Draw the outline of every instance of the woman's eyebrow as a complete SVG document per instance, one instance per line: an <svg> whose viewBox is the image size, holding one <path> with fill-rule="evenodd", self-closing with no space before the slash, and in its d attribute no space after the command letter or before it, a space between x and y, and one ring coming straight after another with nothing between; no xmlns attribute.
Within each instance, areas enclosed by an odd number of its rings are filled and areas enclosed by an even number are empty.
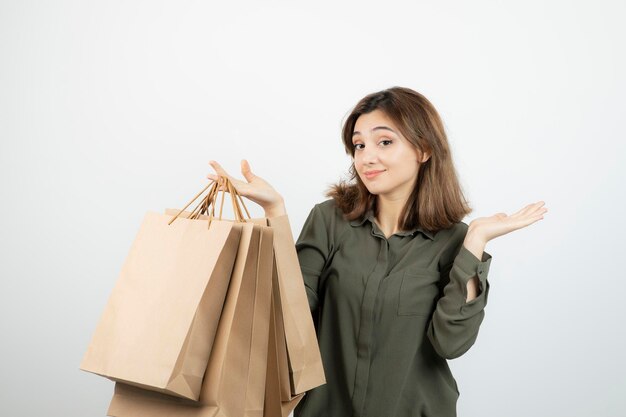
<svg viewBox="0 0 626 417"><path fill-rule="evenodd" d="M377 130L386 130L390 131L395 134L397 134L394 130L386 126L378 126L371 129L371 132L373 132ZM359 131L354 131L352 135L353 137L361 134Z"/></svg>

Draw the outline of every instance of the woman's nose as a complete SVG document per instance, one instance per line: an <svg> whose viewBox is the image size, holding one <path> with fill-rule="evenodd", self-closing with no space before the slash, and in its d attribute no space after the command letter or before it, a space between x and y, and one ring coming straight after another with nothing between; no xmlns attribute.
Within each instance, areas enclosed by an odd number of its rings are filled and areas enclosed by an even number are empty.
<svg viewBox="0 0 626 417"><path fill-rule="evenodd" d="M375 149L373 150L364 149L361 154L362 158L362 160L365 164L374 163L377 161L377 153Z"/></svg>

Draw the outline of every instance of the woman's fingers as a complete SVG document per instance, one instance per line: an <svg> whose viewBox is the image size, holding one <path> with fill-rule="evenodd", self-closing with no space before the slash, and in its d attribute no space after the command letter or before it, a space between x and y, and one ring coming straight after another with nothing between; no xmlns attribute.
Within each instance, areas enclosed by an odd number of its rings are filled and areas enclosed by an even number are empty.
<svg viewBox="0 0 626 417"><path fill-rule="evenodd" d="M235 181L221 166L220 164L213 160L210 160L209 163L217 173L218 174L209 174L208 173L207 178L211 179L214 181L218 181L218 177L220 176L228 178L231 182L231 183ZM218 190L219 191L228 191L228 189L222 184L220 184Z"/></svg>
<svg viewBox="0 0 626 417"><path fill-rule="evenodd" d="M533 204L531 208L524 213L525 216L537 216L535 215L541 214L548 210L545 208L541 208L546 204L542 201L536 202L538 203Z"/></svg>
<svg viewBox="0 0 626 417"><path fill-rule="evenodd" d="M534 211L538 208L544 205L546 203L543 201L538 201L540 202L533 203L528 205L521 209L517 212L511 215L512 217L515 216L522 216L529 213Z"/></svg>
<svg viewBox="0 0 626 417"><path fill-rule="evenodd" d="M243 196L247 195L249 187L248 183L237 179L231 176L224 170L220 164L213 160L212 159L209 163L214 169L218 174L208 174L207 178L217 181L219 176L227 178L238 193ZM219 191L224 191L229 192L228 188L226 188L224 184L220 184L218 190ZM250 177L250 180L255 177L251 172L250 172L247 178Z"/></svg>
<svg viewBox="0 0 626 417"><path fill-rule="evenodd" d="M519 228L525 227L538 221L543 219L543 215L549 210L544 207L545 203L546 202L540 201L524 208L513 215L509 217L513 222L512 224L514 224L516 229Z"/></svg>
<svg viewBox="0 0 626 417"><path fill-rule="evenodd" d="M215 161L211 160L209 163L219 175L227 177L232 180L230 176L221 166L220 164Z"/></svg>
<svg viewBox="0 0 626 417"><path fill-rule="evenodd" d="M249 164L247 160L243 159L242 161L241 159L241 169L242 173L248 182L252 182L256 176L251 172L251 169Z"/></svg>
<svg viewBox="0 0 626 417"><path fill-rule="evenodd" d="M517 212L509 216L506 213L500 212L488 217L479 218L472 221L469 226L485 239L487 242L495 238L530 225L542 219L544 215L548 210L545 206L545 201L539 201L535 203L527 205Z"/></svg>

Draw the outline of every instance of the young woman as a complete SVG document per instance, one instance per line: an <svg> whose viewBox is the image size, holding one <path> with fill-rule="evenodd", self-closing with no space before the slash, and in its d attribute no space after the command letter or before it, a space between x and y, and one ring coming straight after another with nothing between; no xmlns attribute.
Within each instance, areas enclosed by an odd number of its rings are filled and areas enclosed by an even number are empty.
<svg viewBox="0 0 626 417"><path fill-rule="evenodd" d="M335 184L326 194L329 199L315 205L306 220L296 245L309 303L316 327L327 383L309 391L294 411L294 417L455 417L459 390L446 361L463 355L474 344L485 313L489 290L488 273L492 257L484 250L487 241L538 222L547 211L543 201L528 205L512 215L501 213L472 220L468 225L461 220L472 211L460 188L443 124L433 105L422 95L408 88L395 87L365 96L355 107L344 124L342 138L347 153L352 157L351 182ZM267 218L286 214L283 198L271 185L251 172L249 164L243 159L242 172L247 182L234 179L214 160L211 165L219 175L228 176L239 193L263 206ZM207 177L216 180L218 176L210 173Z"/></svg>

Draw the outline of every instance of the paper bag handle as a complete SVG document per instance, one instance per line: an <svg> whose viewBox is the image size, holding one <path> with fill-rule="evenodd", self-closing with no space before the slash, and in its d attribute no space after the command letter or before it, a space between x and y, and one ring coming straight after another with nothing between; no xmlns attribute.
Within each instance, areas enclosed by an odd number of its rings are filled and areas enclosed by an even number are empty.
<svg viewBox="0 0 626 417"><path fill-rule="evenodd" d="M207 214L209 217L208 228L215 217L215 207L217 195L219 192L219 185L223 184L231 195L231 201L233 205L233 210L236 222L246 222L237 199L240 201L249 219L251 218L243 199L227 177L218 176L218 181L212 181L197 194L169 221L168 226L178 218L181 213L195 201L203 193L210 187L209 193L201 199L197 206L193 210L188 218L195 219L202 214ZM225 190L222 190L222 200L220 208L219 219L222 220L222 211L223 207ZM207 213L211 207L211 213Z"/></svg>
<svg viewBox="0 0 626 417"><path fill-rule="evenodd" d="M238 222L245 222L244 216L238 203L237 198L240 200L249 219L250 215L240 194L236 190L231 181L226 177L219 176L217 184L214 183L208 195L195 208L190 217L196 218L201 214L207 214L210 205L212 214L209 214L209 217L215 217L214 209L216 204L218 184L222 184L229 191L222 190L222 203L220 207L220 213L219 217L221 221L222 215L225 191L231 193L231 202L233 205L233 211Z"/></svg>

